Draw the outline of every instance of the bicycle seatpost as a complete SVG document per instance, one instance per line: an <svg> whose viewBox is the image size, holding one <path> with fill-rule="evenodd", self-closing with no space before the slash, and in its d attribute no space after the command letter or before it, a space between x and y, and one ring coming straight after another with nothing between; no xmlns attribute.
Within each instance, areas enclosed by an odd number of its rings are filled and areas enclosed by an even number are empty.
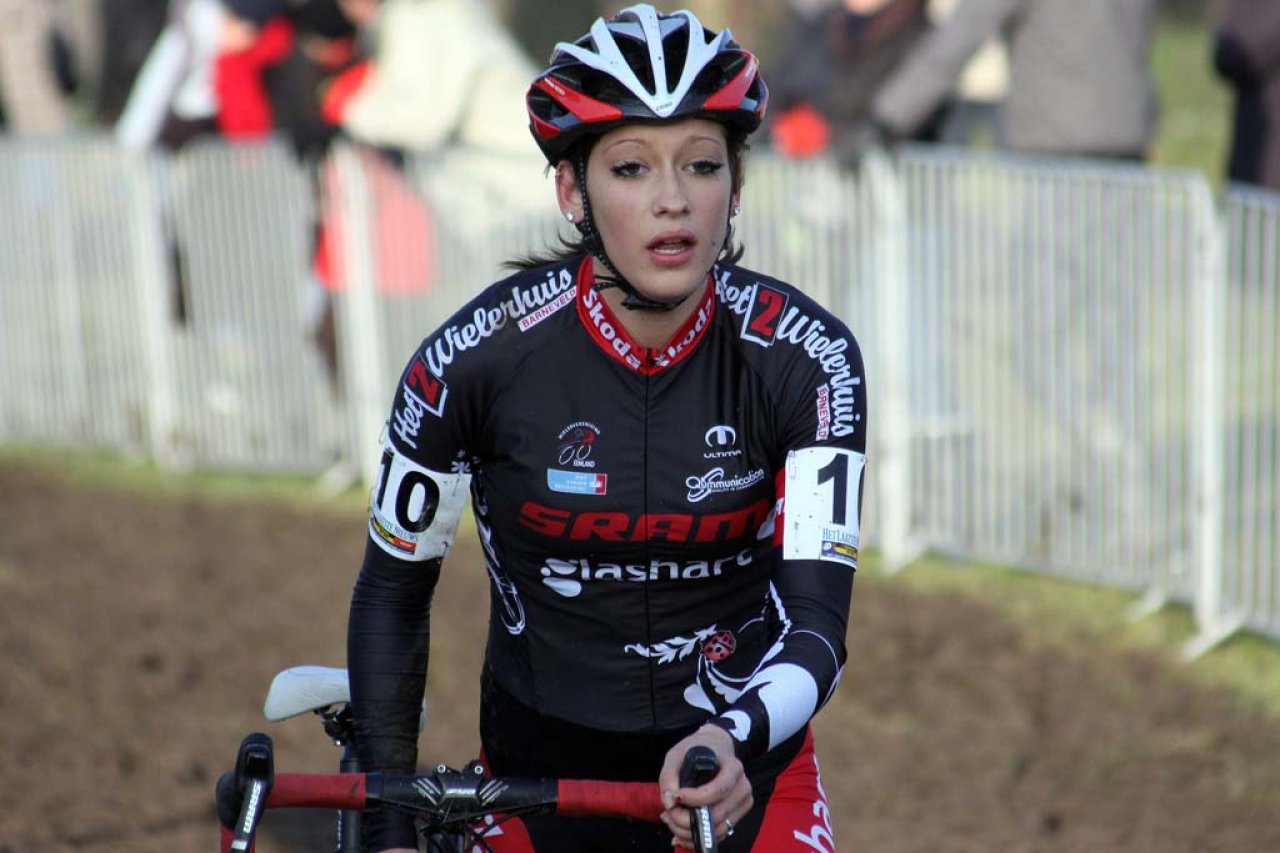
<svg viewBox="0 0 1280 853"><path fill-rule="evenodd" d="M695 746L686 752L679 775L680 787L698 787L712 780L719 771L718 761L713 751L706 746ZM709 806L690 807L695 853L715 853L717 845Z"/></svg>

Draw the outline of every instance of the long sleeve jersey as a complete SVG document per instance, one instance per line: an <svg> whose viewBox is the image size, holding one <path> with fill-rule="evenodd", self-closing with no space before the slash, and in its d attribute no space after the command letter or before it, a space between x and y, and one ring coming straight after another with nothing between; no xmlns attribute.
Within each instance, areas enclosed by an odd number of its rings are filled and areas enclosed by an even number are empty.
<svg viewBox="0 0 1280 853"><path fill-rule="evenodd" d="M367 556L353 602L348 653L365 767L411 769L427 654L427 610L435 580L469 496L492 584L486 665L505 691L537 712L597 731L626 733L687 729L711 719L734 735L740 757L749 762L800 731L834 690L846 658L844 641L858 545L866 430L866 392L859 348L844 324L794 287L736 266L715 266L688 322L661 351L637 346L594 288L590 258L578 258L522 272L485 290L426 339L408 362L395 394L371 507Z"/></svg>

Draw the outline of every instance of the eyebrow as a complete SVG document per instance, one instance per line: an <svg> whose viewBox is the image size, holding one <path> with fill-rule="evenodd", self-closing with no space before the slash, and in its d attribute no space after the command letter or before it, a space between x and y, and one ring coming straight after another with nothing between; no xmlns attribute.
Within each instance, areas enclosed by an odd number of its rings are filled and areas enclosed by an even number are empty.
<svg viewBox="0 0 1280 853"><path fill-rule="evenodd" d="M627 143L632 143L648 147L651 147L651 143L646 139L642 137L624 137L612 141L605 145L602 150L608 150ZM681 145L691 145L698 142L709 142L719 146L727 148L726 143L722 139L710 134L699 134L689 138Z"/></svg>

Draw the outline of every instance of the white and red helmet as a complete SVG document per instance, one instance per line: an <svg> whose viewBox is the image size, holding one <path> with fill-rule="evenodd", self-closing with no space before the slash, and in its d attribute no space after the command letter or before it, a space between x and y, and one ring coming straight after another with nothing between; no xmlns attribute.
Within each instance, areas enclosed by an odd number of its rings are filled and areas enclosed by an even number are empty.
<svg viewBox="0 0 1280 853"><path fill-rule="evenodd" d="M550 163L561 161L582 136L604 133L616 125L631 122L664 122L693 116L722 121L749 133L758 127L765 112L768 96L756 56L737 45L728 29L716 33L705 29L695 15L686 10L664 15L648 4L635 4L609 19L597 19L588 33L573 43L557 43L548 67L530 86L526 98L532 134Z"/></svg>

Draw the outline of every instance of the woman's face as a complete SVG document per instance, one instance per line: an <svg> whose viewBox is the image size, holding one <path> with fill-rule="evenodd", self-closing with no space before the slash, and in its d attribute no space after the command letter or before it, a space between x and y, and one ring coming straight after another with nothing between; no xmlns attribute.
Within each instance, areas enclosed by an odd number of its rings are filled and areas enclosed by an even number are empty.
<svg viewBox="0 0 1280 853"><path fill-rule="evenodd" d="M663 301L677 300L700 288L723 247L733 195L731 170L724 126L716 121L688 119L668 125L623 125L603 135L593 148L587 162L587 184L593 219L608 255L621 274L648 298ZM581 197L573 181L573 170L563 163L556 176L562 209L582 217Z"/></svg>

